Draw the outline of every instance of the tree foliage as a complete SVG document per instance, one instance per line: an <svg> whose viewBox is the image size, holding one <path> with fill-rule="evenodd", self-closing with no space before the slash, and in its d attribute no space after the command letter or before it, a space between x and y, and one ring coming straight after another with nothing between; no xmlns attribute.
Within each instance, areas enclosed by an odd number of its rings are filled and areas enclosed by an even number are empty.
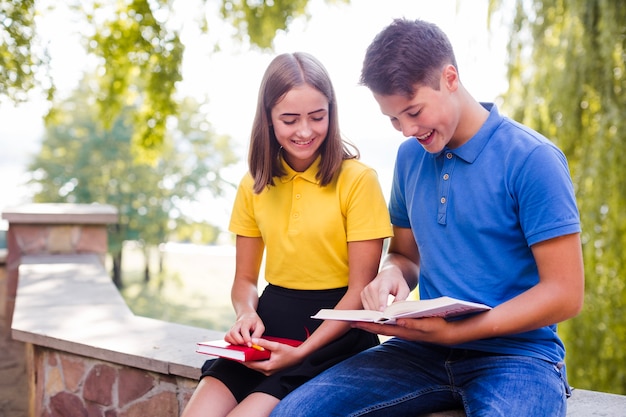
<svg viewBox="0 0 626 417"><path fill-rule="evenodd" d="M516 0L514 21L511 28L509 48L509 75L510 87L505 100L513 117L533 127L555 141L565 152L569 160L581 216L586 282L586 299L583 313L560 326L568 349L568 374L573 385L577 387L626 394L626 288L626 179L621 158L626 154L626 10L622 1L588 0Z"/></svg>
<svg viewBox="0 0 626 417"><path fill-rule="evenodd" d="M167 118L177 114L177 104L175 99L176 83L182 79L180 68L184 48L176 31L168 30L165 21L157 20L147 0L133 0L126 4L119 2L112 16L101 24L96 23L96 32L89 40L89 51L101 59L101 72L98 78L99 84L98 99L101 119L107 129L129 102L134 104L131 115L134 126L133 140L144 152L148 152L148 159L154 158L162 151L163 139L165 135ZM135 86L139 83L145 86L139 90Z"/></svg>
<svg viewBox="0 0 626 417"><path fill-rule="evenodd" d="M234 186L221 178L220 171L238 160L228 144L228 137L216 135L206 120L207 115L200 110L202 106L190 98L182 102L179 118L174 127L168 129L164 146L164 157L152 164L138 163L131 153L131 139L136 125L126 109L114 120L110 129L103 129L97 121L99 111L90 88L94 83L85 81L71 97L55 106L56 118L47 124L41 151L28 168L32 173L31 185L35 188L34 202L104 203L115 206L119 214L119 224L109 234L110 250L115 262L121 262L122 243L126 240L141 240L146 248L158 245L176 233L178 224L186 228L196 222L185 214L184 206L193 201L203 192L217 197L228 187ZM202 226L204 243L212 243L217 235L210 236L206 226ZM120 276L115 277L117 285L121 284Z"/></svg>
<svg viewBox="0 0 626 417"><path fill-rule="evenodd" d="M309 0L277 0L269 1L227 0L223 0L221 10L222 16L231 22L237 28L240 35L246 33L253 44L263 49L271 49L275 35L280 30L286 30L290 21L295 17L305 14L305 10Z"/></svg>
<svg viewBox="0 0 626 417"><path fill-rule="evenodd" d="M0 96L6 96L19 103L26 100L26 92L35 86L36 69L45 62L43 56L39 56L33 53L33 42L35 35L34 17L35 13L35 0L16 1L12 0L0 0Z"/></svg>
<svg viewBox="0 0 626 417"><path fill-rule="evenodd" d="M134 154L146 160L154 160L163 150L167 119L178 114L178 104L175 96L177 84L182 78L181 65L184 53L184 46L179 36L181 28L170 23L176 16L176 9L182 3L171 0L102 0L82 1L74 0L63 4L74 12L74 19L84 21L87 28L83 34L87 52L98 60L98 88L95 92L100 109L98 120L105 128L109 128L123 109L132 111L129 116L138 128L133 133ZM0 0L0 95L17 102L25 100L25 94L35 86L37 79L52 103L55 93L54 80L45 76L49 63L45 47L36 48L36 13L47 13L38 9L36 0ZM305 15L308 0L220 0L222 17L236 28L235 36L260 49L271 49L273 40L279 30L286 30L291 19ZM205 15L209 6L206 0L186 0L185 7L200 6L202 10L196 23L202 31L210 30ZM52 108L49 118L56 117ZM136 88L137 84L143 85L141 89ZM54 2L49 6L55 8Z"/></svg>

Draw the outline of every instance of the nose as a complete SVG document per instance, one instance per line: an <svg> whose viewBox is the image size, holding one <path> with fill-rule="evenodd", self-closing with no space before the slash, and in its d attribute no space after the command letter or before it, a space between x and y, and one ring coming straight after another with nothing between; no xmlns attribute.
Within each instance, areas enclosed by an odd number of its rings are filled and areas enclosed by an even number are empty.
<svg viewBox="0 0 626 417"><path fill-rule="evenodd" d="M300 137L305 138L310 137L312 133L312 130L310 125L307 120L302 120L299 124L296 134Z"/></svg>
<svg viewBox="0 0 626 417"><path fill-rule="evenodd" d="M400 122L399 120L400 129L399 129L405 137L411 137L416 135L419 130L419 126L416 124L406 120L401 120Z"/></svg>

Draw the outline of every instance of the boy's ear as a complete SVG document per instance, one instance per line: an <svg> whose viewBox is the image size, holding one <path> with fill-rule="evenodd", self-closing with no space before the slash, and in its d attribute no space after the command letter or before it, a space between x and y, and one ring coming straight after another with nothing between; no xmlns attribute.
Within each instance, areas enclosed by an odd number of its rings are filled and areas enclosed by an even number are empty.
<svg viewBox="0 0 626 417"><path fill-rule="evenodd" d="M457 91L459 84L459 79L458 72L455 66L451 64L449 64L444 67L442 74L442 81L447 89L450 91Z"/></svg>

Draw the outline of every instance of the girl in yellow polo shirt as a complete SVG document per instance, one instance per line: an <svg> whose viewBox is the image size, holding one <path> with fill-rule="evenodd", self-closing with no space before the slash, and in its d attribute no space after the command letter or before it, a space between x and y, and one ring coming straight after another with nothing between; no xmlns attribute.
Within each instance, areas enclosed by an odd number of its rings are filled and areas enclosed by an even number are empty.
<svg viewBox="0 0 626 417"><path fill-rule="evenodd" d="M207 361L203 367L201 380L182 416L267 416L281 399L300 385L330 366L360 351L379 343L376 335L351 328L345 323L310 319L320 308L361 309L360 291L377 275L384 239L392 235L388 211L375 171L357 160L358 155L349 150L340 135L335 92L326 70L318 60L306 53L279 54L270 64L261 83L249 151L249 171L239 185L229 228L236 236L236 269L232 291L232 300L237 319L224 338L229 343L259 346L272 352L270 360L244 363L221 359ZM264 252L266 259L265 278L268 284L259 298L258 278ZM298 348L265 339L261 336L274 336L304 341Z"/></svg>

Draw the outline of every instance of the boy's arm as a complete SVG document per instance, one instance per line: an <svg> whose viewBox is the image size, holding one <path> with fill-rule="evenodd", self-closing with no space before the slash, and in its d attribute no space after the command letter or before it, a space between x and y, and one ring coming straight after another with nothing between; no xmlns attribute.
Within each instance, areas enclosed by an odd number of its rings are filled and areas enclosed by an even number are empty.
<svg viewBox="0 0 626 417"><path fill-rule="evenodd" d="M540 280L538 284L510 300L488 311L463 320L448 322L440 318L416 319L400 319L396 326L363 324L359 323L355 327L385 335L448 345L452 345L480 339L524 332L560 322L577 315L582 307L584 295L584 275L580 237L579 233L559 237L535 244L531 248L538 267Z"/></svg>
<svg viewBox="0 0 626 417"><path fill-rule="evenodd" d="M390 240L389 248L379 272L375 279L361 292L361 299L365 309L378 310L382 311L388 305L388 296L392 295L397 300L403 300L407 298L411 290L417 286L419 275L419 253L411 228L402 228L393 226L394 235Z"/></svg>

